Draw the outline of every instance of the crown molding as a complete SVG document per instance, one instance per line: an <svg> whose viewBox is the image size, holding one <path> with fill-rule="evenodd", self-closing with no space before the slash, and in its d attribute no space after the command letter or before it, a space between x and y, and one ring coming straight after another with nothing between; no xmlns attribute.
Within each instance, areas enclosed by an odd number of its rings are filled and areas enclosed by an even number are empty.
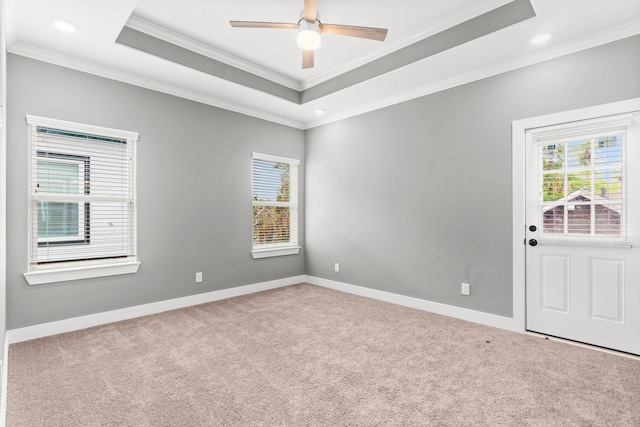
<svg viewBox="0 0 640 427"><path fill-rule="evenodd" d="M428 95L514 70L550 60L640 34L640 19L624 25L589 36L582 39L560 45L514 60L509 60L427 85L386 98L378 102L372 103L338 114L307 122L304 128L305 130L339 121Z"/></svg>
<svg viewBox="0 0 640 427"><path fill-rule="evenodd" d="M248 107L154 80L66 56L60 55L21 43L14 43L7 47L8 52L84 72L183 98L294 128L305 130L346 119L434 93L510 71L615 41L640 34L640 19L624 25L589 36L582 39L560 45L514 60L506 61L420 87L353 109L306 122L300 121Z"/></svg>
<svg viewBox="0 0 640 427"><path fill-rule="evenodd" d="M134 15L131 15L125 26L202 55L242 70L284 86L298 91L302 90L302 83L298 81L229 53L183 35Z"/></svg>
<svg viewBox="0 0 640 427"><path fill-rule="evenodd" d="M612 42L640 34L640 19L610 29L602 31L589 36L559 45L542 51L538 56L543 59L537 60L536 63L595 47Z"/></svg>
<svg viewBox="0 0 640 427"><path fill-rule="evenodd" d="M19 55L98 76L186 99L275 123L298 129L304 129L303 123L280 115L268 113L259 109L251 108L215 97L192 91L152 79L142 77L133 73L129 73L63 55L58 54L21 43L15 43L7 48L8 53Z"/></svg>

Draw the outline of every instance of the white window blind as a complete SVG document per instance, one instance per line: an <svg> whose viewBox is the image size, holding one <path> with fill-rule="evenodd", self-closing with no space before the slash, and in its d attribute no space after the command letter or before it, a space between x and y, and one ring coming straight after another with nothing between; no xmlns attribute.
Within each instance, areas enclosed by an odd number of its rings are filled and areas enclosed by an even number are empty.
<svg viewBox="0 0 640 427"><path fill-rule="evenodd" d="M134 261L136 253L135 149L136 133L31 116L27 116L29 131L30 152L29 175L30 207L29 211L30 271Z"/></svg>
<svg viewBox="0 0 640 427"><path fill-rule="evenodd" d="M271 248L290 247L298 245L298 170L299 160L254 153L252 165L253 235L253 250L262 250Z"/></svg>
<svg viewBox="0 0 640 427"><path fill-rule="evenodd" d="M629 183L626 162L627 126L630 122L628 117L617 116L588 122L583 124L568 124L538 132L534 137L538 147L539 193L538 205L543 235L555 239L569 238L624 241L627 237L626 198L626 188Z"/></svg>

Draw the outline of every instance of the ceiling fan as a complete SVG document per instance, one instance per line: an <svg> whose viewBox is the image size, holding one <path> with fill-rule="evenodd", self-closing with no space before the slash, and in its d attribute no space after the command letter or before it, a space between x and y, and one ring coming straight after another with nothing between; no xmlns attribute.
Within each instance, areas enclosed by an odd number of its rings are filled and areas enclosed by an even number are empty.
<svg viewBox="0 0 640 427"><path fill-rule="evenodd" d="M296 23L263 22L247 21L230 21L231 27L248 28L298 29L297 43L299 47L303 49L302 69L314 68L314 51L321 46L321 34L325 33L383 41L386 37L387 29L369 27L365 27L331 24L322 23L319 19L318 8L318 0L304 0L304 9L301 13L300 20Z"/></svg>

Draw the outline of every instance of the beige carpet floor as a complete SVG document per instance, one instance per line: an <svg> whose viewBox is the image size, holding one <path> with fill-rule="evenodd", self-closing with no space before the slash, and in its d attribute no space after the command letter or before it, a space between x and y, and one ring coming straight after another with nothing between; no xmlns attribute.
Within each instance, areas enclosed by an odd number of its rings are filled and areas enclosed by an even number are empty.
<svg viewBox="0 0 640 427"><path fill-rule="evenodd" d="M9 359L7 417L9 427L70 426L640 426L640 361L632 359L471 323L309 285L303 284L11 345Z"/></svg>

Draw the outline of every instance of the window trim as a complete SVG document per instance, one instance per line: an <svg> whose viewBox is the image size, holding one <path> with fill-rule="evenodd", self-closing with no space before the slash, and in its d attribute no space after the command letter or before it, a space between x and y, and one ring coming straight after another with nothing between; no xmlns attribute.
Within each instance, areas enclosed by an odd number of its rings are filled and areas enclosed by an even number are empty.
<svg viewBox="0 0 640 427"><path fill-rule="evenodd" d="M251 254L253 259L261 259L265 258L299 254L301 247L299 244L299 233L298 226L299 222L298 213L299 206L298 202L299 194L298 172L300 160L296 159L254 152L252 153L251 170L251 183L253 188L253 160L260 160L277 163L285 163L295 167L295 172L290 175L290 200L288 204L290 208L290 219L291 229L296 231L290 234L290 242L284 243L277 243L257 245L252 244ZM252 208L257 205L252 201ZM251 229L253 234L253 225Z"/></svg>
<svg viewBox="0 0 640 427"><path fill-rule="evenodd" d="M271 248L253 249L251 252L253 259L260 259L272 257L291 255L295 255L299 254L301 247L299 246L288 246L284 247L278 248L275 247Z"/></svg>
<svg viewBox="0 0 640 427"><path fill-rule="evenodd" d="M29 285L37 285L67 281L109 276L127 274L132 274L137 272L142 262L137 261L132 262L127 262L111 264L71 267L64 268L53 270L41 270L29 272L23 274Z"/></svg>
<svg viewBox="0 0 640 427"><path fill-rule="evenodd" d="M124 256L118 259L110 258L89 261L77 260L63 261L50 264L40 264L37 270L31 270L31 255L26 256L28 260L27 271L23 275L29 285L35 285L125 274L132 274L137 272L141 264L137 259L137 216L134 216L131 233L133 256ZM133 163L132 180L131 184L132 188L131 197L134 203L134 210L136 203L137 176L136 153L139 134L134 132L43 117L31 115L26 115L26 123L29 128L33 126L60 129L67 131L125 140L132 145ZM33 151L33 146L29 135L28 139L30 148L29 155L29 181L32 175L31 166ZM28 249L31 253L33 240L31 224L28 228ZM28 215L30 223L32 216L31 200L29 200Z"/></svg>

